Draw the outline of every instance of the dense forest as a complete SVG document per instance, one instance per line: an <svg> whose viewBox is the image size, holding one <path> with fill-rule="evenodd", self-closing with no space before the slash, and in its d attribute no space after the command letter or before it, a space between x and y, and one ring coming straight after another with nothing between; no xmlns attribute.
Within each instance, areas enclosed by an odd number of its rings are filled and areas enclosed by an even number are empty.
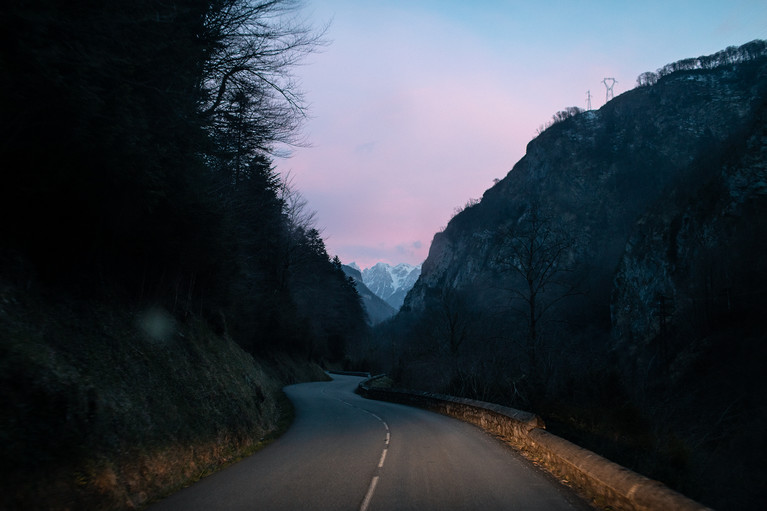
<svg viewBox="0 0 767 511"><path fill-rule="evenodd" d="M312 211L287 177L276 174L272 160L302 141L299 129L307 107L291 73L301 58L323 44L323 33L302 22L300 3L289 0L79 1L15 1L0 8L0 156L4 162L0 187L0 358L3 416L0 433L4 499L19 499L27 509L44 508L136 506L169 490L159 482L132 480L120 453L142 449L148 460L171 445L188 473L189 443L212 446L214 463L273 430L279 420L277 394L282 384L315 374L316 364L341 364L348 343L366 334L366 319L358 294L337 260L329 258Z"/></svg>
<svg viewBox="0 0 767 511"><path fill-rule="evenodd" d="M305 105L289 74L295 62L322 42L317 35L298 23L295 3L228 1L150 2L21 2L3 12L2 151L5 162L1 202L3 210L2 252L4 260L22 260L41 282L94 297L103 292L127 300L164 304L173 315L200 314L222 329L233 329L235 338L253 352L277 347L318 357L337 356L345 334L355 335L364 324L356 298L338 263L331 263L304 199L274 172L271 154L285 143L296 143ZM336 296L319 302L310 295L319 289Z"/></svg>
<svg viewBox="0 0 767 511"><path fill-rule="evenodd" d="M397 317L377 326L366 357L374 371L391 373L398 385L504 404L541 414L548 429L718 509L752 509L765 500L763 457L767 407L763 392L767 328L763 311L767 310L767 173L767 41L755 41L711 55L689 59L640 75L636 88L615 98L598 110L585 111L572 107L557 113L528 145L526 155L478 201L470 201L433 240L420 277Z"/></svg>

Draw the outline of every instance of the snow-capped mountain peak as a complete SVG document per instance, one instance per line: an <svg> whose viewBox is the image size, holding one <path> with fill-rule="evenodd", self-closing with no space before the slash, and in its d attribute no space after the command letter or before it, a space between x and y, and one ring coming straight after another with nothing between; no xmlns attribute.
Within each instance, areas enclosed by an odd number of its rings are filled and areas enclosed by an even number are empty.
<svg viewBox="0 0 767 511"><path fill-rule="evenodd" d="M390 274L394 282L394 288L401 288L406 287L411 288L420 274L420 265L414 267L408 264L400 263L393 267L388 268Z"/></svg>
<svg viewBox="0 0 767 511"><path fill-rule="evenodd" d="M398 310L402 305L407 292L411 289L420 275L421 265L415 266L403 263L392 266L386 263L380 262L373 266L362 271L363 282L370 290L383 299L393 307Z"/></svg>

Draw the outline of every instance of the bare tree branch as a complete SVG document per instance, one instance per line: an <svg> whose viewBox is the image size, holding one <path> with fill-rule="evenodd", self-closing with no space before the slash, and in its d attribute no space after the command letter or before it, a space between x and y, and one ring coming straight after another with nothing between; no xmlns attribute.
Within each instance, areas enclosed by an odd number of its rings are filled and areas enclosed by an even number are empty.
<svg viewBox="0 0 767 511"><path fill-rule="evenodd" d="M200 37L208 49L207 59L203 65L203 78L200 85L201 93L200 113L213 126L226 125L236 97L244 94L250 99L247 111L240 114L250 124L251 134L258 142L252 145L256 151L271 153L275 143L293 146L302 144L298 131L306 113L306 102L292 74L295 66L325 43L323 39L327 27L315 32L299 17L300 0L220 0L213 2Z"/></svg>

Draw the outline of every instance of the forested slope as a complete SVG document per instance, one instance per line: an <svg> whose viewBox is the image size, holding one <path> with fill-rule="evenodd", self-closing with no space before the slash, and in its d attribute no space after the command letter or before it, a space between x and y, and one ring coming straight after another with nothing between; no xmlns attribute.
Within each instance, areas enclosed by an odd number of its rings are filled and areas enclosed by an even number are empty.
<svg viewBox="0 0 767 511"><path fill-rule="evenodd" d="M295 63L322 43L321 34L300 23L299 4L291 1L193 0L171 3L102 1L66 2L43 0L5 5L0 12L0 157L3 161L0 192L0 344L2 355L2 499L25 508L120 508L136 506L253 446L280 421L275 393L284 383L316 376L317 363L341 364L347 347L367 333L360 299L337 259L331 262L304 198L273 170L273 155L300 141L299 127L306 107L290 73Z"/></svg>

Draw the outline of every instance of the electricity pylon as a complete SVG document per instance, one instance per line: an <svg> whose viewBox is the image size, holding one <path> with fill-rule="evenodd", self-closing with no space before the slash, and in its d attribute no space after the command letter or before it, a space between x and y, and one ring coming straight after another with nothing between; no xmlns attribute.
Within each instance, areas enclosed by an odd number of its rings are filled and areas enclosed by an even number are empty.
<svg viewBox="0 0 767 511"><path fill-rule="evenodd" d="M613 87L617 81L615 78L610 77L608 78L604 78L602 82L606 88L606 102L607 102L614 97ZM608 85L608 81L610 82Z"/></svg>

